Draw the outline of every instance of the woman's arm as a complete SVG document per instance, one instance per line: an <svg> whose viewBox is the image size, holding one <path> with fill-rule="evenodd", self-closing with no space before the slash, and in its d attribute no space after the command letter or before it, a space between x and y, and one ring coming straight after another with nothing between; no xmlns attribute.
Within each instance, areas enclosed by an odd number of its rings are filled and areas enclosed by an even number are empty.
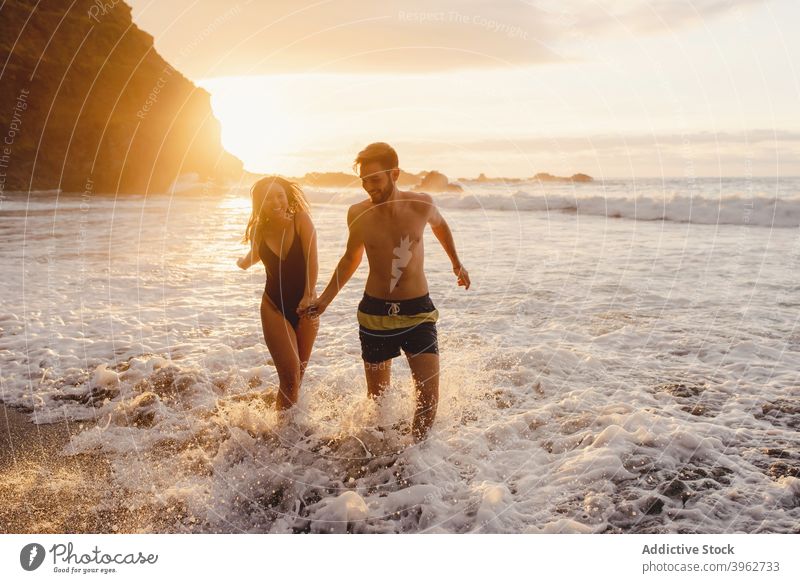
<svg viewBox="0 0 800 583"><path fill-rule="evenodd" d="M301 242L306 264L306 287L304 295L304 299L312 299L316 298L316 289L318 277L318 257L316 235L316 231L312 220L309 214L303 211L299 211L298 217L300 224L300 232ZM301 307L305 307L306 301Z"/></svg>
<svg viewBox="0 0 800 583"><path fill-rule="evenodd" d="M237 266L244 270L248 269L252 264L251 255L251 251L249 251L245 256L238 258L236 262Z"/></svg>
<svg viewBox="0 0 800 583"><path fill-rule="evenodd" d="M256 226L253 230L250 245L250 249L246 255L237 259L237 264L241 269L246 270L254 264L260 261L258 250L258 227Z"/></svg>

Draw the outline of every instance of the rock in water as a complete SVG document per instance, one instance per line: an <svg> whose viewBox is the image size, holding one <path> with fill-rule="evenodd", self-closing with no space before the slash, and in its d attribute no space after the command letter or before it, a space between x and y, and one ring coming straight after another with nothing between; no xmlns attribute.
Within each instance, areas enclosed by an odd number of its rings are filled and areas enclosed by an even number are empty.
<svg viewBox="0 0 800 583"><path fill-rule="evenodd" d="M414 187L415 190L429 191L434 192L445 192L449 191L454 192L461 192L462 190L461 185L450 183L447 176L435 170L433 170L425 174L419 184Z"/></svg>

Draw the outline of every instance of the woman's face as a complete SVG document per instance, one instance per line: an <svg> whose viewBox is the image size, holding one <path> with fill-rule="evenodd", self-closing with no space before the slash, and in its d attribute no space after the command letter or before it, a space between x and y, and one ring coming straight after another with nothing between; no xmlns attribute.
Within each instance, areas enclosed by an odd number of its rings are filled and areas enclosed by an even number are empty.
<svg viewBox="0 0 800 583"><path fill-rule="evenodd" d="M281 184L273 183L263 197L261 204L261 209L263 213L272 218L279 218L285 215L289 206L287 194Z"/></svg>

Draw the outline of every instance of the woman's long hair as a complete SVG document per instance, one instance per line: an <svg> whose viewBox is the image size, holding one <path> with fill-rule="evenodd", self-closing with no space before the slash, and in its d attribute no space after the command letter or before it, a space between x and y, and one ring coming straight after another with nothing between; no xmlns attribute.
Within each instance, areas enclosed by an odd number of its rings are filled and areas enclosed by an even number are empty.
<svg viewBox="0 0 800 583"><path fill-rule="evenodd" d="M273 184L279 184L287 195L289 211L293 214L300 211L310 212L310 207L299 185L287 179L277 176L265 176L257 181L251 188L251 197L252 209L242 242L248 244L254 237L256 226L264 226L268 221L263 202L265 196ZM262 201L261 208L256 210L256 196Z"/></svg>

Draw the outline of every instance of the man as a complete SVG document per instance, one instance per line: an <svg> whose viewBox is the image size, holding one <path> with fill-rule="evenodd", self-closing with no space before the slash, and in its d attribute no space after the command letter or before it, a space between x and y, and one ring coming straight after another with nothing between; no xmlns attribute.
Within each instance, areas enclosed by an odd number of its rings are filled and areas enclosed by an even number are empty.
<svg viewBox="0 0 800 583"><path fill-rule="evenodd" d="M358 154L355 164L369 198L350 207L347 216L349 235L345 252L339 262L326 289L309 307L310 311L321 315L359 266L365 249L367 253L369 272L364 295L358 309L359 335L369 398L377 398L390 383L391 359L400 355L401 347L408 360L416 388L416 407L412 427L413 438L417 443L425 438L435 418L438 403L439 361L436 324L438 313L428 293L428 286L424 271L423 233L428 223L450 259L459 286L469 289L470 281L468 274L458 257L450 228L435 206L430 195L398 190L399 166L397 152L386 143L372 143Z"/></svg>

